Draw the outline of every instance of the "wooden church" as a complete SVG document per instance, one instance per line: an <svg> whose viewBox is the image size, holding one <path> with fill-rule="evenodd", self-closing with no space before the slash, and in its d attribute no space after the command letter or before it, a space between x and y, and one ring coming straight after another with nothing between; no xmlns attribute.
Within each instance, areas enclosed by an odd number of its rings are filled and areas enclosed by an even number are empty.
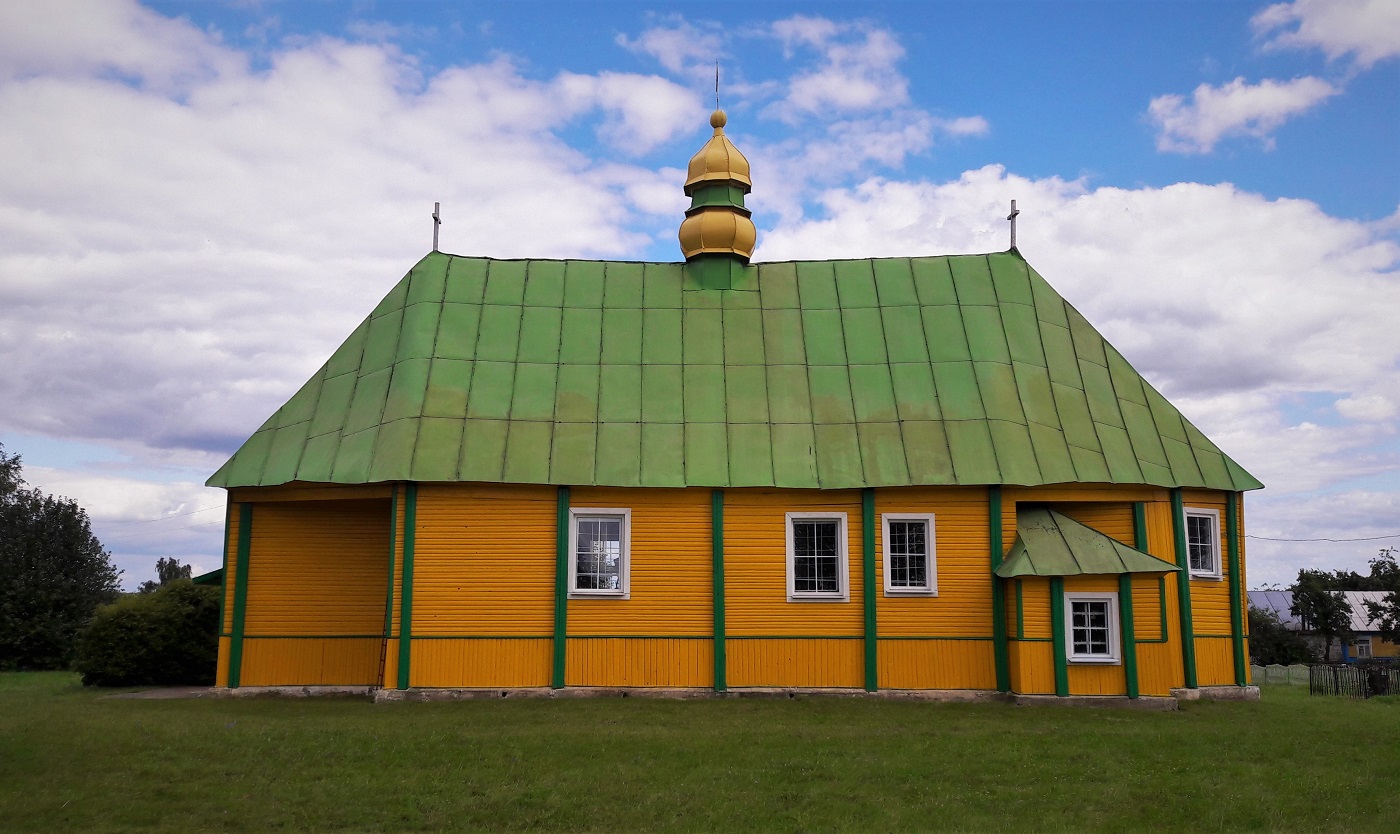
<svg viewBox="0 0 1400 834"><path fill-rule="evenodd" d="M1262 485L1195 429L1016 251L952 256L750 263L756 229L743 202L751 187L749 163L724 134L725 114L715 112L713 137L690 162L684 191L693 199L679 232L685 263L475 258L432 252L413 267L300 390L207 482L229 490L218 683L229 688L338 685L425 693L605 688L963 691L1031 695L1188 696L1247 686L1242 494Z"/></svg>

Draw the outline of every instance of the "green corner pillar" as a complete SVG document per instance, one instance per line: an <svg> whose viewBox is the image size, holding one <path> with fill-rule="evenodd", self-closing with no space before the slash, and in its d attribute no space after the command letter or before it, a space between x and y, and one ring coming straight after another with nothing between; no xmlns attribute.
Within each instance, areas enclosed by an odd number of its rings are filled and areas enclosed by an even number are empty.
<svg viewBox="0 0 1400 834"><path fill-rule="evenodd" d="M1053 661L1055 688L1055 695L1062 697L1069 696L1066 633L1064 579L1059 576L1050 577L1049 586L1050 598Z"/></svg>
<svg viewBox="0 0 1400 834"><path fill-rule="evenodd" d="M1181 488L1173 488L1171 492L1171 500L1175 554L1177 563L1180 569L1177 573L1179 605L1180 629L1182 645L1182 658L1185 686L1191 689L1198 688L1190 589L1189 552L1187 545L1183 495Z"/></svg>
<svg viewBox="0 0 1400 834"><path fill-rule="evenodd" d="M1247 685L1247 662L1245 649L1242 562L1240 550L1239 521L1239 505L1243 499L1243 493L1227 493L1226 529L1229 579L1230 585L1232 639L1235 679L1237 687Z"/></svg>
<svg viewBox="0 0 1400 834"><path fill-rule="evenodd" d="M875 560L875 488L866 487L862 491L862 559L864 634L865 690L873 692L878 690L878 649L876 569Z"/></svg>
<svg viewBox="0 0 1400 834"><path fill-rule="evenodd" d="M1121 632L1122 660L1124 669L1126 694L1131 699L1139 698L1139 685L1136 652L1132 578L1132 573L1119 574L1119 609Z"/></svg>
<svg viewBox="0 0 1400 834"><path fill-rule="evenodd" d="M384 651L380 662L379 683L382 688L386 683L385 677L387 657L387 648L390 640L394 639L393 618L397 541L397 528L399 489L397 483L391 486L389 543L387 565L387 582L383 642Z"/></svg>
<svg viewBox="0 0 1400 834"><path fill-rule="evenodd" d="M397 672L397 689L404 690L410 688L413 587L417 484L410 482L405 486L404 514L403 558L401 588L398 665Z"/></svg>
<svg viewBox="0 0 1400 834"><path fill-rule="evenodd" d="M1003 562L1003 511L1001 486L990 486L988 495L990 575L992 586L992 625L996 681L997 691L1009 692L1011 688L1008 640L1006 624L1006 603L1004 582L994 573Z"/></svg>
<svg viewBox="0 0 1400 834"><path fill-rule="evenodd" d="M238 688L241 684L241 674L246 608L253 516L253 505L247 502L240 504L237 546L235 557L235 576L228 675L228 688Z"/></svg>
<svg viewBox="0 0 1400 834"><path fill-rule="evenodd" d="M724 547L724 490L714 488L711 495L712 575L713 597L713 686L716 691L725 691L727 687L727 665L725 608Z"/></svg>
<svg viewBox="0 0 1400 834"><path fill-rule="evenodd" d="M568 544L569 540L570 491L568 486L560 486L557 492L556 563L552 677L551 688L560 689L565 686L567 639Z"/></svg>

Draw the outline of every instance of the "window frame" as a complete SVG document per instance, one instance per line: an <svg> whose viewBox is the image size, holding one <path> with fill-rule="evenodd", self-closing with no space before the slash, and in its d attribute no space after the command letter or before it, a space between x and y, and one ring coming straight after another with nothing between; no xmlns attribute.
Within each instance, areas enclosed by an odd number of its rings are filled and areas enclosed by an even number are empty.
<svg viewBox="0 0 1400 834"><path fill-rule="evenodd" d="M630 508L569 507L568 555L568 599L630 599ZM621 552L619 562L619 589L580 589L577 585L578 564L577 555L579 522L582 518L616 518L622 520L622 530L620 538Z"/></svg>
<svg viewBox="0 0 1400 834"><path fill-rule="evenodd" d="M1223 579L1222 554L1222 532L1220 522L1220 513L1219 509L1185 507L1183 515L1184 534L1187 550L1187 569L1191 578L1218 580ZM1191 517L1210 518L1212 527L1211 552L1214 566L1207 571L1191 567L1190 549L1191 545L1189 523Z"/></svg>
<svg viewBox="0 0 1400 834"><path fill-rule="evenodd" d="M1360 660L1365 660L1372 659L1374 647L1372 639L1368 636L1363 637L1356 637L1353 646L1356 650L1354 654L1355 659Z"/></svg>
<svg viewBox="0 0 1400 834"><path fill-rule="evenodd" d="M1067 662L1073 664L1102 665L1121 665L1121 628L1119 622L1118 602L1119 596L1117 592L1068 592L1064 592L1065 617L1065 654ZM1074 625L1073 606L1075 602L1107 602L1108 623L1107 625L1109 653L1104 655L1090 654L1076 654L1074 650Z"/></svg>
<svg viewBox="0 0 1400 834"><path fill-rule="evenodd" d="M882 551L884 592L886 596L938 596L937 589L935 515L931 513L884 513L882 517ZM891 559L891 522L920 521L925 523L926 527L925 539L927 548L926 556L926 583L922 586L892 586Z"/></svg>
<svg viewBox="0 0 1400 834"><path fill-rule="evenodd" d="M785 517L786 567L786 596L788 602L849 602L849 536L846 512L786 512ZM838 549L837 592L818 591L795 591L795 557L794 524L795 520L832 521L837 523Z"/></svg>

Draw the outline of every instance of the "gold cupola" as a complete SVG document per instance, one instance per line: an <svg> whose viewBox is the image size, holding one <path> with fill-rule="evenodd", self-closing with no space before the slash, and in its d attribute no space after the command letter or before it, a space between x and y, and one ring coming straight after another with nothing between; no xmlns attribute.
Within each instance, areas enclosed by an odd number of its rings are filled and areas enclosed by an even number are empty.
<svg viewBox="0 0 1400 834"><path fill-rule="evenodd" d="M713 136L690 161L684 190L693 200L679 231L679 240L684 256L689 263L719 259L747 264L756 244L756 229L744 204L744 196L751 191L750 164L724 133L727 117L723 110L715 110L709 121L714 130Z"/></svg>

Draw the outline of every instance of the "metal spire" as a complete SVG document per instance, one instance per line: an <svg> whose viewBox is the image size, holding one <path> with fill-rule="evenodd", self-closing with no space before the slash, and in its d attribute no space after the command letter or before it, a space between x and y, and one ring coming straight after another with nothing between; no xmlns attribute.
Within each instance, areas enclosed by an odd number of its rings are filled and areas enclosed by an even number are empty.
<svg viewBox="0 0 1400 834"><path fill-rule="evenodd" d="M433 241L432 248L434 252L439 251L439 228L441 224L440 209L440 203L435 201L432 215L433 223Z"/></svg>
<svg viewBox="0 0 1400 834"><path fill-rule="evenodd" d="M1017 201L1013 199L1011 202L1011 212L1006 218L1010 223L1010 249L1016 249L1016 219L1020 212L1017 208Z"/></svg>

